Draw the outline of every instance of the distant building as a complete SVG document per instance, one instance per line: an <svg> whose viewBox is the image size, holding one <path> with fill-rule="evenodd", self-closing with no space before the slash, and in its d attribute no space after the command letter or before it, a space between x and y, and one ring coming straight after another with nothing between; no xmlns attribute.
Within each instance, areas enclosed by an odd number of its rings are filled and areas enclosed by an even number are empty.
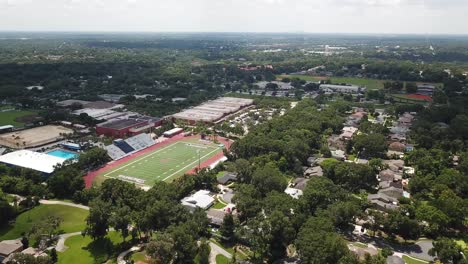
<svg viewBox="0 0 468 264"><path fill-rule="evenodd" d="M431 96L433 95L435 88L435 86L434 85L426 84L420 84L422 85L417 85L417 94Z"/></svg>
<svg viewBox="0 0 468 264"><path fill-rule="evenodd" d="M163 133L163 136L169 138L174 137L176 135L180 134L184 131L183 128L173 128L173 129L166 131Z"/></svg>
<svg viewBox="0 0 468 264"><path fill-rule="evenodd" d="M325 84L321 84L320 86L320 90L336 93L356 94L362 93L366 91L366 88L354 85L341 85Z"/></svg>
<svg viewBox="0 0 468 264"><path fill-rule="evenodd" d="M96 133L99 135L103 135L110 136L116 138L123 138L129 136L137 135L148 131L153 128L161 125L163 121L159 118L144 116L140 116L135 118L117 119L114 119L104 123L98 124L96 127Z"/></svg>

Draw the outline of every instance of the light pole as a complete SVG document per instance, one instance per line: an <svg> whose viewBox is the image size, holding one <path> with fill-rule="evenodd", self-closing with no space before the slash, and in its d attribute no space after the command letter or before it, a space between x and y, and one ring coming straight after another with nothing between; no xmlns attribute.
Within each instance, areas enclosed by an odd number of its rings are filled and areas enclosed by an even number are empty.
<svg viewBox="0 0 468 264"><path fill-rule="evenodd" d="M201 165L200 162L201 164L200 159L200 149L197 150L198 158L198 171L200 171L201 167L200 169Z"/></svg>

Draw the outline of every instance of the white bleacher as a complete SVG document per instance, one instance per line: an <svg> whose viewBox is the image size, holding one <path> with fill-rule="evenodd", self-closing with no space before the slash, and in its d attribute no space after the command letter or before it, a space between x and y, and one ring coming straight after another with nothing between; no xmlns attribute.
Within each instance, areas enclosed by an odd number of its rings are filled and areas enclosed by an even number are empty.
<svg viewBox="0 0 468 264"><path fill-rule="evenodd" d="M144 149L155 144L156 142L152 139L150 135L148 134L143 133L129 138L125 140L127 143L128 144L137 151L143 149Z"/></svg>
<svg viewBox="0 0 468 264"><path fill-rule="evenodd" d="M108 154L113 160L117 160L125 156L127 154L121 150L121 149L114 145L107 145L109 146L105 146L105 148Z"/></svg>

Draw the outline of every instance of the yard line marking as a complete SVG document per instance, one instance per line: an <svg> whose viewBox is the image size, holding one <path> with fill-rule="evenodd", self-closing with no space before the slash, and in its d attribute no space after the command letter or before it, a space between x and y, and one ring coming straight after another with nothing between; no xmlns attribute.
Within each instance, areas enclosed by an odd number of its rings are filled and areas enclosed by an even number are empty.
<svg viewBox="0 0 468 264"><path fill-rule="evenodd" d="M178 173L186 168L190 166L194 166L191 164L195 164L198 163L198 160L195 161L191 163L179 170L165 178L162 180L164 181ZM205 158L206 157L219 150L217 147L216 149L212 151L200 158L200 160Z"/></svg>
<svg viewBox="0 0 468 264"><path fill-rule="evenodd" d="M172 144L171 144L152 153L148 155L143 156L140 158L135 160L124 166L117 168L114 170L110 172L105 174L104 176L108 176L108 175L118 171L127 167L135 163L135 162L139 162L140 160L145 159L149 157L152 157L157 153L166 149L172 145ZM172 143L175 144L181 143L179 142Z"/></svg>

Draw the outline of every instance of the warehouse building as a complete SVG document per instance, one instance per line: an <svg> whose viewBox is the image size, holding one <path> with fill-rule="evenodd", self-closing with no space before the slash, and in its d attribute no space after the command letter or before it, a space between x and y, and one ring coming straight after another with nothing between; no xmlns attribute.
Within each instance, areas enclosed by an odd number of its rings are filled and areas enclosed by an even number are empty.
<svg viewBox="0 0 468 264"><path fill-rule="evenodd" d="M321 84L319 89L325 92L336 93L356 94L363 93L366 91L366 88L354 85L341 85L325 84Z"/></svg>
<svg viewBox="0 0 468 264"><path fill-rule="evenodd" d="M228 97L223 97L215 100L209 101L202 104L196 107L194 107L173 115L173 119L187 122L192 125L196 124L198 122L202 122L210 124L215 123L221 120L228 115L233 114L249 106L253 105L254 101L252 99L248 99Z"/></svg>
<svg viewBox="0 0 468 264"><path fill-rule="evenodd" d="M99 135L103 135L110 136L116 138L124 138L124 137L137 135L142 133L150 131L152 128L160 126L162 124L162 120L159 118L144 116L137 116L139 117L120 119L114 119L104 123L98 124L96 127L96 133Z"/></svg>
<svg viewBox="0 0 468 264"><path fill-rule="evenodd" d="M20 151L11 152L4 155L0 156L0 162L9 166L13 166L31 169L37 171L41 172L45 174L50 174L54 171L56 166L61 165L68 159L62 158L47 154L26 150L18 150Z"/></svg>

